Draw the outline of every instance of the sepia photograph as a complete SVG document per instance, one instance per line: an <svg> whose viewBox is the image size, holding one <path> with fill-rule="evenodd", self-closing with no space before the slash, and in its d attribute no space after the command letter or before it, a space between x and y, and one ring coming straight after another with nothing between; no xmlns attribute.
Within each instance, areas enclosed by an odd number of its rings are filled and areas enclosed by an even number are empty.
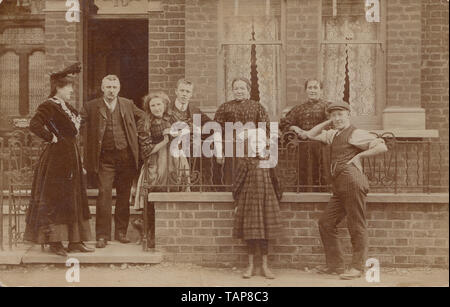
<svg viewBox="0 0 450 307"><path fill-rule="evenodd" d="M295 295L297 287L449 287L449 0L0 0L0 287L155 287L154 297L168 296L170 302L207 304L274 303Z"/></svg>

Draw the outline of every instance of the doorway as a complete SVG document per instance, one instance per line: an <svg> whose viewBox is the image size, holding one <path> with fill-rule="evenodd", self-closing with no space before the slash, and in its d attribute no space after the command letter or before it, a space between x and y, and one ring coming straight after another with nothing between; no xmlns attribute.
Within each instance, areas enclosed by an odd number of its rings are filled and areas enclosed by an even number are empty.
<svg viewBox="0 0 450 307"><path fill-rule="evenodd" d="M142 107L142 99L148 92L148 20L100 19L90 19L88 23L87 32L87 93L84 94L87 101L102 96L101 85L102 80L106 75L113 74L119 77L121 84L121 89L119 96L132 99L138 107Z"/></svg>

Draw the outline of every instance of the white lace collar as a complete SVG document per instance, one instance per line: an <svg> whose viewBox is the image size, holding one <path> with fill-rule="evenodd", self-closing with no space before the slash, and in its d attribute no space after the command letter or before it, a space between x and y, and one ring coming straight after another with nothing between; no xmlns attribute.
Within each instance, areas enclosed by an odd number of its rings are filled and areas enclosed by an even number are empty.
<svg viewBox="0 0 450 307"><path fill-rule="evenodd" d="M67 107L66 102L58 97L54 96L54 97L48 99L55 103L59 105L60 105L63 110L67 115L74 125L77 131L77 135L78 134L80 127L81 121L81 117L80 115L76 115Z"/></svg>

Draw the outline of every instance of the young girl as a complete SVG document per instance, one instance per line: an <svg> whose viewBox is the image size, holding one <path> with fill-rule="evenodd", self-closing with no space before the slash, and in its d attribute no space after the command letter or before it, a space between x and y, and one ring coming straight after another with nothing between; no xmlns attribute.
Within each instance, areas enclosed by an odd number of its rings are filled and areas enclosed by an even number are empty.
<svg viewBox="0 0 450 307"><path fill-rule="evenodd" d="M145 119L138 122L138 132L140 151L142 159L144 163L141 169L135 192L131 197L135 196L131 203L134 203L134 209L141 210L144 208L144 198L148 196L142 194L143 184L153 187L148 191L164 191L164 186L167 185L169 170L169 165L168 161L169 157L169 134L171 125L169 116L167 113L167 107L169 103L169 97L163 92L157 92L144 97L143 107L148 116ZM148 247L154 247L154 208L153 203L149 203L148 211L149 229L149 234ZM133 222L133 226L137 228L142 238L143 227L143 223L142 219L138 219Z"/></svg>
<svg viewBox="0 0 450 307"><path fill-rule="evenodd" d="M271 279L275 277L268 267L268 239L276 238L280 234L281 226L279 214L279 201L283 195L274 169L262 167L261 161L268 158L266 147L266 135L264 129L249 129L248 132L241 133L238 137L243 140L247 146L246 138L248 141L247 156L238 159L238 171L235 179L233 191L233 196L235 203L235 212L233 232L233 237L245 240L248 247L249 264L242 278L250 278L253 274L254 256L258 248L262 256L262 271L265 277Z"/></svg>

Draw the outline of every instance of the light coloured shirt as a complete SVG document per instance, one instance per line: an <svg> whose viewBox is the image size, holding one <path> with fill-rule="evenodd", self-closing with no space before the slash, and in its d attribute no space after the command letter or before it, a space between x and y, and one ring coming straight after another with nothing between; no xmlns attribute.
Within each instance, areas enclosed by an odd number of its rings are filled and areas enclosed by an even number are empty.
<svg viewBox="0 0 450 307"><path fill-rule="evenodd" d="M105 104L110 111L111 112L113 112L114 111L117 104L117 98L115 98L115 99L110 102L112 103L108 103L105 99L103 99L105 103Z"/></svg>
<svg viewBox="0 0 450 307"><path fill-rule="evenodd" d="M359 129L355 129L349 139L349 144L350 144L364 151L371 149L375 147L379 144L385 144L384 140L376 135L365 130ZM315 139L320 141L326 144L332 144L334 137L341 131L334 129L330 129L328 130L323 130L321 134L318 135Z"/></svg>
<svg viewBox="0 0 450 307"><path fill-rule="evenodd" d="M175 101L175 106L179 111L184 112L187 110L188 104L189 103L183 104L180 102L179 101L177 98Z"/></svg>

